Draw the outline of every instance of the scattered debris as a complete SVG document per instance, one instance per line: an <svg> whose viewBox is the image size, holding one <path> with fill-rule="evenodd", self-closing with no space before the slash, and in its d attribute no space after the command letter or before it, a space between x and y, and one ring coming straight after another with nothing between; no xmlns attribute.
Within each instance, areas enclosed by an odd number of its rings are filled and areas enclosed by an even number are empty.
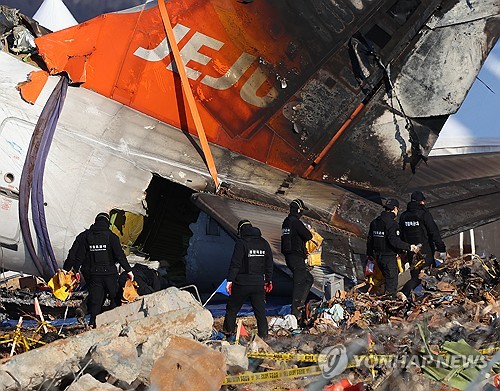
<svg viewBox="0 0 500 391"><path fill-rule="evenodd" d="M359 285L348 292L338 291L330 300L308 302L305 322L308 326L301 330L291 327L286 316L270 319L270 335L267 351L248 345L251 372L226 377L225 384L251 384L251 390L263 390L288 384L283 389L298 389L315 384L316 389L328 389L347 376L351 383L375 390L394 389L393 384L423 390L442 390L446 386L464 390L480 373L496 352L500 351L499 337L500 333L500 267L495 257L484 259L471 255L452 260L443 265L425 271L422 276L423 286L406 301L390 299L360 291L367 288ZM318 367L333 360L331 352L341 346L349 358L348 364L332 377L325 379ZM493 386L492 378L482 376L480 389ZM254 318L244 318L245 327L255 333ZM500 365L492 363L493 374L500 372Z"/></svg>
<svg viewBox="0 0 500 391"><path fill-rule="evenodd" d="M53 389L63 389L76 378L76 374L84 369L84 373L104 372L106 378L115 377L114 384L121 388L125 383L129 388L133 382L137 388L141 384L149 386L150 373L156 360L164 354L168 337L174 335L205 340L211 335L213 319L209 311L205 309L187 292L173 288L169 288L144 297L140 300L117 308L100 315L109 315L110 323L92 330L47 344L42 347L14 356L0 365L0 379L5 377L2 373L9 373L15 381L13 387L0 384L0 390L18 389L18 384L23 389L47 389L49 383Z"/></svg>
<svg viewBox="0 0 500 391"><path fill-rule="evenodd" d="M499 351L500 317L500 268L496 258L482 259L476 256L465 256L425 271L421 274L422 286L405 301L372 295L362 283L346 292L337 275L332 277L332 288L328 300L309 301L304 311L303 329L292 315L269 318L270 336L265 342L256 336L257 329L254 317L240 318L236 341L220 341L225 338L221 333L222 319L216 319L187 291L171 288L143 296L98 316L96 329L88 330L82 323L78 329L64 328L66 335L57 332L54 317L69 311L71 316L84 306L85 292L71 292L66 301L58 300L40 281L16 275L0 287L0 300L5 316L18 319L0 338L5 356L12 355L0 367L0 390L29 389L51 390L74 389L145 389L152 386L159 390L188 388L201 390L234 387L254 390L314 388L320 390L384 390L396 385L412 384L412 389L441 390L443 386L464 389L474 380L483 387L492 386L493 377L486 378L481 374L487 364L491 366L490 374L500 373L500 366L489 360ZM345 365L329 366L336 354L340 354ZM71 285L72 278L62 278L60 286ZM22 317L31 318L29 328ZM57 365L53 365L52 357L59 357Z"/></svg>

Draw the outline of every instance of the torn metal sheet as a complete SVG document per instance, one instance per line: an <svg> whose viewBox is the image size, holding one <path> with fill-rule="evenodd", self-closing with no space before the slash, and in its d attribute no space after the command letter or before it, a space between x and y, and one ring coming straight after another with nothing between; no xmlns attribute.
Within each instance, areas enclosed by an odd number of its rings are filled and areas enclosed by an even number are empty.
<svg viewBox="0 0 500 391"><path fill-rule="evenodd" d="M426 33L423 26L440 3L436 0L384 3L384 7L361 1L355 5L349 1L337 2L335 6L325 3L310 5L297 0L278 5L270 1L263 1L257 8L227 1L205 2L201 7L196 0L185 2L169 2L167 6L176 36L196 98L209 141L274 167L322 182L345 182L336 165L347 164L347 159L338 159L336 149L324 158L320 168L309 168L357 107L376 98L380 103L385 97L376 93L384 83L385 72L383 65L391 64L397 78L400 69L414 57L419 57L418 48L425 45L427 34L446 43L446 37L437 32ZM195 133L191 118L178 103L176 88L178 83L157 6L151 6L101 16L81 25L37 39L37 46L52 73L68 71L72 80L180 129ZM398 188L406 182L408 175L391 175L380 187L367 176L354 171L349 174L349 182L380 188ZM389 149L377 150L378 154L389 157L390 164L387 171L401 171L401 156L391 157L390 150L399 148L398 141L388 139ZM479 65L491 47L485 36L477 35L483 49L476 57ZM470 86L467 81L457 87L456 103L460 104ZM403 107L413 116L412 106L419 107L420 102L404 100ZM365 127L363 123L356 121L347 127L346 133ZM475 75L480 68L472 63L468 72ZM210 48L210 54L197 52L202 46ZM477 25L484 24L486 16L480 13ZM435 104L440 97L422 98ZM422 137L421 144L429 145L434 142ZM349 161L363 157L352 153ZM190 15L182 23L178 15ZM401 134L402 138L409 144L408 135ZM440 115L450 114L451 110L441 111ZM398 88L414 91L407 85ZM225 110L229 101L233 110ZM360 118L370 113L361 111ZM159 76L163 83L156 83ZM417 35L423 30L423 38ZM455 45L458 53L461 45ZM269 31L268 25L276 26Z"/></svg>
<svg viewBox="0 0 500 391"><path fill-rule="evenodd" d="M33 36L27 28L21 25L13 27L13 33L14 41L11 50L15 53L32 53L36 48L34 38Z"/></svg>
<svg viewBox="0 0 500 391"><path fill-rule="evenodd" d="M308 4L297 0L281 3L262 0L259 7L232 1L172 0L167 5L173 27L221 179L225 182L220 191L261 205L286 207L291 198L302 198L311 206L311 217L327 227L338 242L333 245L346 269L356 269L348 258L361 254L368 221L380 212L379 199L402 192L420 162L426 158L450 112L459 105L474 74L497 38L495 17L481 15L474 21L431 30L425 25L432 14L439 18L453 7L438 0L383 1L376 4L369 1ZM144 214L144 192L154 174L195 191L214 191L180 89L179 81L156 2L147 6L100 16L78 26L37 38L36 44L51 74L68 71L74 83L82 86L70 90L48 159L44 186L47 190L46 207L51 237L56 238L55 254L60 264L75 235L90 224L97 210L117 208ZM19 168L26 155L26 145L53 81L50 77L33 107L22 102L13 87L34 68L4 53L0 53L2 95L1 147L7 157L0 168L8 173L0 182L6 211L0 209L2 216L13 216L18 206ZM475 53L464 39L453 43L453 51L460 52L462 44L479 57L473 61L465 83L447 88L447 81L420 74L432 57L428 51L440 50L456 31L473 33L480 49ZM0 228L0 234L9 263L28 271L15 217L12 225ZM442 97L452 90L458 98L442 104ZM434 111L420 113L422 98L427 106L440 107ZM450 223L457 227L464 222L460 216L452 216ZM441 56L433 64L438 68L444 63ZM420 90L412 87L413 83L426 83ZM429 94L412 97L416 92Z"/></svg>
<svg viewBox="0 0 500 391"><path fill-rule="evenodd" d="M422 166L409 184L408 191L408 198L411 191L418 190L423 191L427 198L427 204L440 228L443 236L447 236L497 220L500 216L498 209L498 199L500 199L500 153L490 153L488 154L478 154L443 156L430 157L428 166Z"/></svg>
<svg viewBox="0 0 500 391"><path fill-rule="evenodd" d="M49 75L46 71L40 70L38 71L32 71L28 76L28 81L22 82L18 84L16 88L20 91L22 97L27 103L34 104L45 86Z"/></svg>
<svg viewBox="0 0 500 391"><path fill-rule="evenodd" d="M228 232L235 234L238 221L248 219L261 230L263 236L269 243L272 249L275 266L290 276L291 272L286 265L284 257L281 251L281 224L288 213L288 209L271 209L260 206L223 197L200 193L193 196L193 200L196 206L211 216ZM357 281L361 267L354 265L355 261L351 256L348 234L338 232L317 221L303 217L304 221L312 225L323 237L322 264L333 272L343 275L352 280ZM318 293L323 291L323 279L315 279L313 292Z"/></svg>
<svg viewBox="0 0 500 391"><path fill-rule="evenodd" d="M400 73L395 80L395 92L401 101L407 115L411 117L432 117L453 114L458 110L482 65L486 55L493 46L500 30L490 32L487 28L488 20L480 20L427 31L422 36L409 59L404 65ZM498 18L492 18L490 23L498 25ZM457 40L461 42L460 48L456 44Z"/></svg>

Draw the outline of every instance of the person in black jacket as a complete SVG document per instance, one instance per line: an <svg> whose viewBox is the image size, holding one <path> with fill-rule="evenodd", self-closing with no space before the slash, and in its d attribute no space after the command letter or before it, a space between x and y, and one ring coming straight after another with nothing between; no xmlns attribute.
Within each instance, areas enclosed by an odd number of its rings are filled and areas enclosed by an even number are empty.
<svg viewBox="0 0 500 391"><path fill-rule="evenodd" d="M398 270L396 257L398 253L405 250L418 251L417 246L408 244L400 239L399 234L399 226L395 219L398 213L399 205L398 200L390 198L385 201L384 208L385 210L375 219L371 222L367 239L367 256L374 257L385 279L385 293L391 298L395 298L398 281Z"/></svg>
<svg viewBox="0 0 500 391"><path fill-rule="evenodd" d="M69 251L68 250L68 255L63 265L63 269L67 271L73 270L77 275L79 279L82 274L86 285L90 278L86 266L82 265L77 265L76 257L77 257L79 247L85 244L86 230L78 234L73 243Z"/></svg>
<svg viewBox="0 0 500 391"><path fill-rule="evenodd" d="M106 213L99 213L90 228L78 235L72 247L74 253L68 259L65 264L65 268L73 268L77 273L81 270L85 278L88 277L90 324L91 328L96 326L96 316L102 312L102 307L107 293L111 302L110 308L114 308L116 304L115 301L118 289L118 275L115 263L119 263L122 268L127 272L130 279L134 278L132 271L123 251L118 237L109 228L109 215Z"/></svg>
<svg viewBox="0 0 500 391"><path fill-rule="evenodd" d="M239 239L236 241L229 268L226 289L230 296L227 303L223 329L225 334L234 334L236 327L236 317L244 302L249 298L257 321L258 335L262 338L266 338L268 334L268 325L265 313L265 292L269 293L272 289L273 261L272 251L269 244L261 235L261 231L252 225L249 220L241 220L237 225Z"/></svg>
<svg viewBox="0 0 500 391"><path fill-rule="evenodd" d="M403 240L411 244L421 244L420 252L424 258L424 263L418 267L411 270L411 278L404 286L401 291L407 298L411 291L420 284L419 274L422 269L429 266L433 263L434 257L446 260L446 247L441 238L439 230L431 214L425 206L425 196L421 191L416 191L411 194L411 200L407 205L407 210L401 214L400 221L401 236ZM434 254L437 249L438 254Z"/></svg>
<svg viewBox="0 0 500 391"><path fill-rule="evenodd" d="M142 296L156 292L161 290L161 281L157 271L145 265L137 263L132 268L134 279L138 286L137 289L137 293ZM117 297L117 304L119 299L121 300L123 294L123 289L127 280L129 278L128 273L124 272L120 274L118 281L119 285L119 291Z"/></svg>
<svg viewBox="0 0 500 391"><path fill-rule="evenodd" d="M282 224L281 251L284 254L287 266L293 272L293 287L291 312L299 321L301 318L299 308L304 305L310 290L314 281L313 277L307 269L305 261L307 257L307 251L305 245L306 242L312 239L312 234L300 220L304 210L308 210L301 199L295 199L290 204L290 211L288 215L284 220Z"/></svg>

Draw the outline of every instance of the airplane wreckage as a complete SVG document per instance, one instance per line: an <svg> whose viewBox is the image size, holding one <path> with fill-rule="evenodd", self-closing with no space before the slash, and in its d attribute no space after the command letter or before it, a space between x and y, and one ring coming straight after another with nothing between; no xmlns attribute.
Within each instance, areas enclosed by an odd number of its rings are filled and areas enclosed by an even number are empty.
<svg viewBox="0 0 500 391"><path fill-rule="evenodd" d="M500 4L496 1L403 0L273 1L238 2L233 0L164 0L101 16L62 31L47 34L35 21L3 6L4 20L23 27L36 37L27 49L0 52L0 117L0 239L2 268L48 277L61 265L76 235L91 224L98 211L115 211L115 229L124 244L133 244L154 259L185 266L186 281L210 292L225 276L239 219L250 219L270 242L278 269L287 272L279 247L282 221L293 198L301 198L310 209L304 219L323 235L323 263L353 282L362 276L366 233L370 220L380 212L380 198L393 196L407 202L415 172L422 169L432 178L432 166L423 166L448 116L458 110L500 32ZM463 163L441 183L420 184L444 237L500 218L498 153L476 157L475 172L461 170ZM136 233L123 221L126 216L141 220Z"/></svg>

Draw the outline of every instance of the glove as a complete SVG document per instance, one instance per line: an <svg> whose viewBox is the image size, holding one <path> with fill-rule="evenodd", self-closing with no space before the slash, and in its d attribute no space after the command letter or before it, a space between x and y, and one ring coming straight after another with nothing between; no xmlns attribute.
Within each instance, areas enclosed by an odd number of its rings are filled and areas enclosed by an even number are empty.
<svg viewBox="0 0 500 391"><path fill-rule="evenodd" d="M421 244L416 245L412 244L411 246L410 244L410 251L414 253L416 253L420 252L420 250L422 246Z"/></svg>
<svg viewBox="0 0 500 391"><path fill-rule="evenodd" d="M266 293L270 293L272 291L273 287L273 285L271 281L267 282L265 282L264 285L264 289Z"/></svg>
<svg viewBox="0 0 500 391"><path fill-rule="evenodd" d="M226 284L226 291L230 296L231 294L232 286L232 282L229 282L229 280Z"/></svg>
<svg viewBox="0 0 500 391"><path fill-rule="evenodd" d="M127 273L128 277L131 281L134 281L134 275L132 271Z"/></svg>

